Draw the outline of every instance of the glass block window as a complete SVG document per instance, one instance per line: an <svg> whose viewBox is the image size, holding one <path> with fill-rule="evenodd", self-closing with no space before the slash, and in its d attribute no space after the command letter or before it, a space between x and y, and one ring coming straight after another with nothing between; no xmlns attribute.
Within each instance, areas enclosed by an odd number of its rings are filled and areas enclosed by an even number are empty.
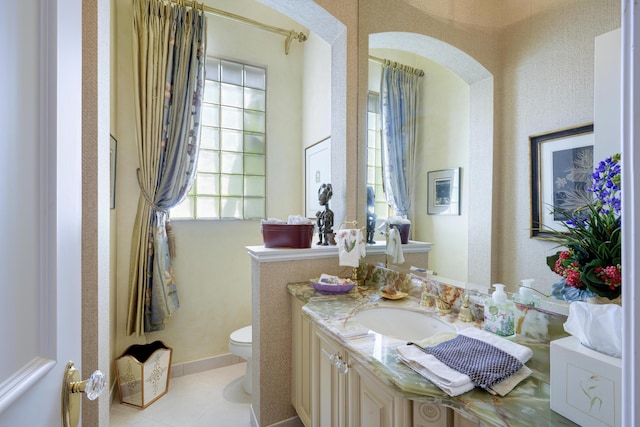
<svg viewBox="0 0 640 427"><path fill-rule="evenodd" d="M195 181L185 200L171 211L171 219L256 219L265 218L266 166L266 69L216 58L208 57L207 62L202 115L201 142Z"/></svg>
<svg viewBox="0 0 640 427"><path fill-rule="evenodd" d="M381 124L379 98L379 94L374 92L369 92L367 102L367 186L373 187L375 195L375 205L374 212L379 220L388 218L388 205L385 198L384 193L382 173L381 146Z"/></svg>

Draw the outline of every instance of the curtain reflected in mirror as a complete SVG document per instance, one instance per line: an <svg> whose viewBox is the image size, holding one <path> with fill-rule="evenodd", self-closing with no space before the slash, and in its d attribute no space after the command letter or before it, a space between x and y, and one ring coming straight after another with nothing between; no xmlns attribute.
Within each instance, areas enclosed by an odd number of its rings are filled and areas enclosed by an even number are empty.
<svg viewBox="0 0 640 427"><path fill-rule="evenodd" d="M412 219L412 199L414 198L415 168L417 144L417 122L419 91L419 79L424 75L424 71L388 60L384 60L380 85L381 150L382 154L382 173L386 200L393 212L394 216Z"/></svg>

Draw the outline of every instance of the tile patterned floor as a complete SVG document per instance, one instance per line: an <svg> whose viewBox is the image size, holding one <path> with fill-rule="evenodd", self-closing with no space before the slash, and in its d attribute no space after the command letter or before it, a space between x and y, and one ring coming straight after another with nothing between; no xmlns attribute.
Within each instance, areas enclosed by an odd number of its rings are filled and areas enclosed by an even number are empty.
<svg viewBox="0 0 640 427"><path fill-rule="evenodd" d="M251 397L242 390L242 379L244 375L246 363L240 363L224 367L185 376L171 378L167 394L143 410L121 404L117 402L113 404L110 414L110 427L250 427L250 405Z"/></svg>

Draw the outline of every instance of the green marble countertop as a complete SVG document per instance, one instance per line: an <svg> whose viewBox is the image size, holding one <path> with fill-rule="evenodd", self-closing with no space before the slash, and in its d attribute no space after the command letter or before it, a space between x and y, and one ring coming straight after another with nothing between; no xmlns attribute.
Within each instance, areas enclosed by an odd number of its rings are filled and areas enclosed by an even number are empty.
<svg viewBox="0 0 640 427"><path fill-rule="evenodd" d="M398 360L395 349L407 341L377 334L371 331L363 335L365 328L351 318L356 311L376 307L392 307L418 311L437 316L453 325L459 330L474 325L481 328L481 322L465 323L457 320L456 314L437 315L435 309L421 306L418 299L411 296L398 300L384 300L374 289L356 288L344 295L321 295L308 282L292 283L287 286L289 293L304 302L303 314L312 320L322 329L346 347L354 358L365 366L380 379L401 393L407 398L416 401L426 401L450 407L468 417L488 426L532 427L537 426L576 426L573 422L552 411L549 406L550 380L549 344L536 342L518 335L512 339L533 349L533 358L526 364L534 373L504 397L494 396L479 388L455 397L449 396L428 380L415 372Z"/></svg>

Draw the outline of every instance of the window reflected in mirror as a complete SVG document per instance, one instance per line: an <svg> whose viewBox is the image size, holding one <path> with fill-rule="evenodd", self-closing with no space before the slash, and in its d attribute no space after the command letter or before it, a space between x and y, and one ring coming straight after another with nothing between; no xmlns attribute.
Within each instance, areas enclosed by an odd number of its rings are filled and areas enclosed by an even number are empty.
<svg viewBox="0 0 640 427"><path fill-rule="evenodd" d="M367 211L372 210L376 216L378 221L384 220L389 216L388 212L389 208L384 195L382 171L381 131L380 108L379 93L373 92L369 92L367 102L367 179L366 183L368 188L372 188L375 196L372 209L367 201Z"/></svg>

